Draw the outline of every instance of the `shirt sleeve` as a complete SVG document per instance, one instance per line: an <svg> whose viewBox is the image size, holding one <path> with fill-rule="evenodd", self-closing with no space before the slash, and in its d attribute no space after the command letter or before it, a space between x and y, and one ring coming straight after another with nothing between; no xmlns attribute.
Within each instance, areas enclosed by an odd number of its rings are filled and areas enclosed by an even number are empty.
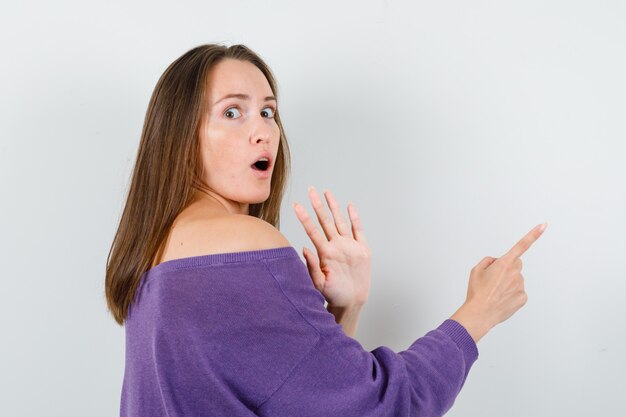
<svg viewBox="0 0 626 417"><path fill-rule="evenodd" d="M436 329L419 338L406 350L397 353L384 345L369 352L346 340L342 341L339 335L335 338L320 337L315 347L299 364L279 389L259 407L256 414L260 416L383 416L407 417L412 416L428 417L441 416L451 408L465 381L469 371L478 354L475 344L464 328L455 321L446 320Z"/></svg>
<svg viewBox="0 0 626 417"><path fill-rule="evenodd" d="M284 263L268 263L268 267L285 295L298 310L302 318L318 331L319 336L314 345L293 369L277 390L258 407L256 414L260 416L346 416L391 416L404 417L413 416L428 417L441 416L449 410L464 384L472 365L478 357L478 351L475 343L465 328L455 321L446 319L440 326L413 342L405 351L395 352L384 345L367 352L359 342L347 336L334 320L334 316L324 308L324 299L313 286L303 263L284 269Z"/></svg>

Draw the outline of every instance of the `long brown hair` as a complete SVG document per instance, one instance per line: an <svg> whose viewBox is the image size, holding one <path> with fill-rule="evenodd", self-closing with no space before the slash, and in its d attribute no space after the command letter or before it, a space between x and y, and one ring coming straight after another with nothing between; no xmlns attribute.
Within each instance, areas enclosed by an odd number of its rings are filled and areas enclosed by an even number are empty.
<svg viewBox="0 0 626 417"><path fill-rule="evenodd" d="M108 308L118 324L123 325L143 273L148 270L162 241L179 213L191 203L196 189L208 188L203 178L204 169L200 154L199 129L201 116L207 109L207 80L210 69L223 59L230 58L248 61L260 69L265 76L275 97L278 97L277 85L270 69L260 57L246 46L239 44L228 47L216 44L207 44L191 49L169 65L156 84L147 109L135 164L125 206L107 259L105 289ZM249 206L249 214L262 219L279 228L280 207L286 184L290 166L290 156L286 136L277 110L274 117L280 129L280 141L271 181L271 190L267 201Z"/></svg>

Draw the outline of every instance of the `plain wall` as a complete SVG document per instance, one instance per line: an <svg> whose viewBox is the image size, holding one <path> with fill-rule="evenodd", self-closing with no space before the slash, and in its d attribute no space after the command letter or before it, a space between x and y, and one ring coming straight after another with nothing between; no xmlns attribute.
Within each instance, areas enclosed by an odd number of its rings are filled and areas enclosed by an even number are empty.
<svg viewBox="0 0 626 417"><path fill-rule="evenodd" d="M291 201L300 201L313 213L305 192L309 185L332 190L345 210L348 200L356 204L373 253L373 279L370 297L360 320L357 338L368 351L385 344L398 352L450 316L464 300L470 269L485 256L501 256L534 226L548 220L548 230L522 258L529 302L521 311L479 341L479 356L449 416L483 417L624 415L625 372L626 218L626 7L623 1L315 1L235 1L155 2L4 1L0 15L0 129L1 326L0 415L15 416L117 416L124 365L124 332L107 313L104 295L105 261L121 214L149 98L160 75L171 62L190 49L203 43L246 44L266 59L278 80L280 110L292 151L293 172L283 205L281 231L297 250L312 246L292 210Z"/></svg>

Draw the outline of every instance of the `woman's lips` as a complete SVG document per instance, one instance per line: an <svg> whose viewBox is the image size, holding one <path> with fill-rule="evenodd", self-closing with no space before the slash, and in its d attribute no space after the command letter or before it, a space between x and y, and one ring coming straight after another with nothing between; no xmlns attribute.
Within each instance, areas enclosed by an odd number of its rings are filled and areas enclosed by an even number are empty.
<svg viewBox="0 0 626 417"><path fill-rule="evenodd" d="M263 179L270 178L271 176L271 166L267 166L269 167L264 171L262 171L257 168L253 165L252 164L251 168L256 176L259 178Z"/></svg>

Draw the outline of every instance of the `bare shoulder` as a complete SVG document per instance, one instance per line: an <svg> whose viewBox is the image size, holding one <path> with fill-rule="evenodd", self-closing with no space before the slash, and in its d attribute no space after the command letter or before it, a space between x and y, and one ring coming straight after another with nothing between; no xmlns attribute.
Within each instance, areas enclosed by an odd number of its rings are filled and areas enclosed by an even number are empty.
<svg viewBox="0 0 626 417"><path fill-rule="evenodd" d="M231 215L213 220L214 224L206 224L207 227L212 228L220 233L220 244L239 251L269 249L279 247L290 246L289 242L279 230L268 222L253 216L245 215Z"/></svg>
<svg viewBox="0 0 626 417"><path fill-rule="evenodd" d="M153 265L166 261L175 259L212 254L249 251L291 246L289 242L279 230L269 223L253 216L236 214L226 214L217 216L198 216L188 217L175 223L162 247L161 253L157 255Z"/></svg>

